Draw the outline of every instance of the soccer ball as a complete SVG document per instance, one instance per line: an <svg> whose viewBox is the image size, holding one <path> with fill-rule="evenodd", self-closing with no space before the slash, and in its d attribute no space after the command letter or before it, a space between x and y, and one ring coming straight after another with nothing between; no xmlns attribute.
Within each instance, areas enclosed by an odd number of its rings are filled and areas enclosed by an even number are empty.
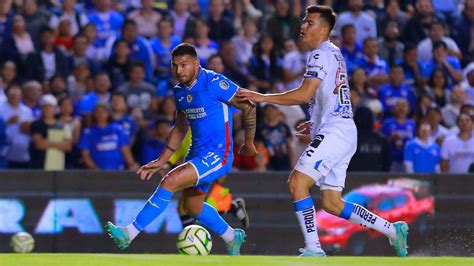
<svg viewBox="0 0 474 266"><path fill-rule="evenodd" d="M212 241L211 236L207 230L201 226L197 225L190 225L185 227L182 232L178 236L177 243L177 247L178 251L182 254L193 255L207 255L210 253L212 246Z"/></svg>
<svg viewBox="0 0 474 266"><path fill-rule="evenodd" d="M19 232L12 236L10 244L14 252L19 253L28 253L32 251L34 247L35 242L33 238L29 233L25 232Z"/></svg>

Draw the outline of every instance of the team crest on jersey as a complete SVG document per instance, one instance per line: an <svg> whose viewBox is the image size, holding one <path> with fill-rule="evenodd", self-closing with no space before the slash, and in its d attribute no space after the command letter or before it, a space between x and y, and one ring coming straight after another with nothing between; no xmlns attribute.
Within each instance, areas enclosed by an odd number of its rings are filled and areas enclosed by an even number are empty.
<svg viewBox="0 0 474 266"><path fill-rule="evenodd" d="M224 90L225 90L229 89L230 85L226 80L222 80L219 82L219 86Z"/></svg>
<svg viewBox="0 0 474 266"><path fill-rule="evenodd" d="M190 103L191 103L193 99L192 95L188 94L186 98L187 102Z"/></svg>

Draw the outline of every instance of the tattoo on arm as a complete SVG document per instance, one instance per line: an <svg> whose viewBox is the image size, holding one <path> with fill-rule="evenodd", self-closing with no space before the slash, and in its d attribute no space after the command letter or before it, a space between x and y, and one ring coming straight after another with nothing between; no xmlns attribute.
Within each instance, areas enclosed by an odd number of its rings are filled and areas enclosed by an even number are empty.
<svg viewBox="0 0 474 266"><path fill-rule="evenodd" d="M240 101L235 98L237 97L235 97L231 100L230 104L241 110L242 110L242 118L245 130L245 140L253 142L254 140L256 129L256 108L255 104L250 101Z"/></svg>

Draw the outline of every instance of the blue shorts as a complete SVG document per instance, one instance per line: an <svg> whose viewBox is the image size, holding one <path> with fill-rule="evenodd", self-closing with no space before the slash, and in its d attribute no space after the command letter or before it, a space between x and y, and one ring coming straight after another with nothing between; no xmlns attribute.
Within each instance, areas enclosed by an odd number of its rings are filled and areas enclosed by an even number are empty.
<svg viewBox="0 0 474 266"><path fill-rule="evenodd" d="M217 179L222 177L228 174L231 169L233 161L233 155L231 152L227 157L227 159L225 159L224 155L218 153L210 152L206 155L202 155L194 156L186 162L193 166L198 176L197 182L194 188L199 192L207 193L211 187L213 182Z"/></svg>

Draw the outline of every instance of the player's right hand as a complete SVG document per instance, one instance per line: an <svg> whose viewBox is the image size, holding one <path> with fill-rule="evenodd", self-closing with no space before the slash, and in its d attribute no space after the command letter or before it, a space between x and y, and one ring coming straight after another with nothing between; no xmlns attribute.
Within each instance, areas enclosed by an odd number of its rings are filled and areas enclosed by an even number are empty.
<svg viewBox="0 0 474 266"><path fill-rule="evenodd" d="M165 163L164 163L159 160L154 160L142 166L138 169L137 173L140 177L140 179L145 180L149 180L153 175L155 173L162 168Z"/></svg>
<svg viewBox="0 0 474 266"><path fill-rule="evenodd" d="M258 152L253 142L249 142L242 145L239 150L239 154L242 154L248 156L254 156L258 154Z"/></svg>
<svg viewBox="0 0 474 266"><path fill-rule="evenodd" d="M238 98L244 100L249 100L255 102L264 102L265 98L265 95L260 93L256 92L246 89L239 89L236 95L237 95Z"/></svg>

